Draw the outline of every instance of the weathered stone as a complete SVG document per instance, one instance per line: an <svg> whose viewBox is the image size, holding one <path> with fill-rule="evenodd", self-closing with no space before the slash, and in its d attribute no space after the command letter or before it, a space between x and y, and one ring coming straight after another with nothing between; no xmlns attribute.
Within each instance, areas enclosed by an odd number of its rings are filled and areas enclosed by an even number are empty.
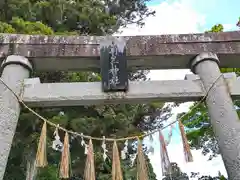
<svg viewBox="0 0 240 180"><path fill-rule="evenodd" d="M240 31L234 31L232 32L194 34L167 35L153 36L139 36L125 37L128 61L128 67L133 68L144 69L148 68L155 69L168 69L189 68L189 59L194 57L202 52L211 52L216 53L221 60L220 67L240 67L239 55L240 55ZM100 62L99 58L100 50L99 44L107 37L83 36L55 36L33 35L0 34L0 59L8 55L12 54L25 56L32 60L36 70L71 70L92 69L90 70L100 69ZM110 37L114 39L118 37Z"/></svg>
<svg viewBox="0 0 240 180"><path fill-rule="evenodd" d="M26 104L32 107L42 107L65 106L92 105L110 104L139 103L145 103L155 101L177 101L181 102L188 101L200 100L206 93L201 81L198 76L194 79L192 78L185 80L157 81L136 81L130 82L129 87L129 92L103 93L101 87L101 82L92 82L70 83L41 83L37 78L25 80L24 86L25 84L24 92L22 98ZM236 80L234 74L225 77L228 86L232 96L232 98L236 99L240 97L240 80Z"/></svg>
<svg viewBox="0 0 240 180"><path fill-rule="evenodd" d="M192 70L199 75L201 79L206 92L208 92L208 96L206 98L206 103L208 107L208 110L211 121L211 124L217 140L226 170L228 174L228 178L232 180L240 180L240 170L239 172L240 164L240 152L239 154L240 146L240 125L239 118L233 103L230 95L231 91L230 88L233 88L230 86L226 87L226 82L220 72L218 65L219 61L217 55L213 53L204 52L200 54L196 57L192 63Z"/></svg>
<svg viewBox="0 0 240 180"><path fill-rule="evenodd" d="M18 119L20 112L20 105L17 99L14 95L4 84L0 83L0 140L0 180L3 179L7 163L8 158L10 151L13 139L17 125ZM29 77L32 66L26 58L19 56L9 56L3 63L1 66L2 73L1 77L6 84L18 95L20 96L22 92L23 88L23 80Z"/></svg>

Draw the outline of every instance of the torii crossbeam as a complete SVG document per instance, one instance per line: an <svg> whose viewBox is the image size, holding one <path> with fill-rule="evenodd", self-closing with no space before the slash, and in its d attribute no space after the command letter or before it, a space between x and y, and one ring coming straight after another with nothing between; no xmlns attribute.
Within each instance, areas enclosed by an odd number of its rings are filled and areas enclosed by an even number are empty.
<svg viewBox="0 0 240 180"><path fill-rule="evenodd" d="M128 65L129 68L140 69L181 69L190 68L189 60L203 52L215 52L221 60L220 67L229 67L240 68L240 61L238 61L240 53L240 31L234 31L232 32L193 34L159 35L160 36L140 36L118 37L124 39L126 42ZM4 59L8 55L14 54L23 56L29 59L33 63L35 71L78 70L100 70L100 62L99 58L100 54L99 50L100 44L103 40L110 39L114 40L115 37L78 36L56 36L9 34L0 34L0 59Z"/></svg>
<svg viewBox="0 0 240 180"><path fill-rule="evenodd" d="M205 92L209 92L206 100L212 125L217 139L229 179L234 180L240 180L240 160L239 156L240 134L240 122L232 101L231 96L238 99L240 92L240 83L238 79L234 78L225 78L221 76L219 67L232 68L240 68L240 31L232 32L195 34L148 36L121 37L63 36L53 36L31 35L0 34L0 45L1 77L14 92L22 97L25 102L34 107L45 106L60 106L100 104L118 103L144 103L155 100L171 100L190 101L197 100L203 96ZM182 69L189 68L194 73L198 75L197 79L192 78L179 81L163 81L131 82L127 93L103 93L100 89L100 83L88 83L42 84L36 79L28 79L32 70L36 71L81 70L100 71L100 44L107 39L113 41L117 38L122 38L126 45L127 63L129 69ZM14 95L2 84L0 84L0 180L4 179L3 178L13 138L17 124L20 111L20 104Z"/></svg>

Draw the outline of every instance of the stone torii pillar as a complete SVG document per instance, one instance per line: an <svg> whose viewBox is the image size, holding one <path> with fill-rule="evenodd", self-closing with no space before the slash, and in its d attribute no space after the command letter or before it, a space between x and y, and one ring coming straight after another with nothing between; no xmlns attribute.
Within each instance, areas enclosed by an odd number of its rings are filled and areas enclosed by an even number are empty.
<svg viewBox="0 0 240 180"><path fill-rule="evenodd" d="M232 180L240 180L240 126L240 122L237 113L235 109L223 76L220 77L221 73L218 65L219 61L217 55L212 53L200 53L191 63L191 68L193 72L199 75L204 87L207 92L214 82L216 82L212 89L210 90L208 95L206 99L206 104L207 104L212 126L217 140L228 175L228 178Z"/></svg>
<svg viewBox="0 0 240 180"><path fill-rule="evenodd" d="M3 180L4 175L7 164L8 158L16 128L20 112L20 105L18 101L14 95L0 82L0 180ZM11 55L6 58L3 62L1 66L1 73L2 71L1 77L6 83L16 94L20 95L22 88L22 83L24 79L29 77L32 70L32 66L30 62L26 58L21 56Z"/></svg>

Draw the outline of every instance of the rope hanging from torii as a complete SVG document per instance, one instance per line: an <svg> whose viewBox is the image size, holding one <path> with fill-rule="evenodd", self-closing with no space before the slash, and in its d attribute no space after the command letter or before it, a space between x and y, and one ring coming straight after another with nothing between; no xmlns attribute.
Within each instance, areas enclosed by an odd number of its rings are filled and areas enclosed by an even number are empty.
<svg viewBox="0 0 240 180"><path fill-rule="evenodd" d="M84 174L85 180L95 180L94 156L94 152L92 140L98 140L102 141L103 155L103 159L105 160L107 155L106 154L107 151L105 142L109 141L113 142L113 155L112 159L113 161L112 170L113 180L122 180L121 170L120 165L120 159L117 146L117 141L125 141L125 147L121 152L121 156L124 160L124 153L127 153L128 140L138 140L138 149L137 153L133 159L133 162L137 155L138 175L139 179L143 178L148 179L147 175L148 175L146 163L144 159L144 153L142 149L142 140L144 137L151 136L156 132L159 132L159 137L161 152L162 170L164 174L171 173L170 165L170 161L168 155L166 146L168 142L165 141L161 131L166 128L179 121L180 130L183 143L185 157L187 162L192 162L192 157L191 152L187 141L185 132L182 124L179 120L185 117L188 113L184 114L183 116L162 128L154 130L154 131L136 136L133 136L115 139L111 138L86 136L81 133L70 131L60 126L49 121L45 118L40 115L26 105L21 98L0 78L1 83L5 85L7 89L11 91L21 104L44 122L41 133L37 152L36 157L36 167L43 167L47 166L47 150L46 146L47 132L47 125L54 126L56 129L54 133L55 139L53 142L53 147L62 152L59 175L62 178L69 178L71 175L71 170L70 166L71 162L70 155L69 139L69 135L73 135L78 136L82 138L81 144L85 147L85 153L87 156L85 172ZM209 89L205 96L192 108L189 113L200 105L204 101L208 94L208 93L222 75L222 73L215 81ZM58 134L58 130L61 130L65 132L64 142L61 144L60 138ZM88 139L90 143L86 144L84 141L84 139ZM171 129L168 137L171 137Z"/></svg>

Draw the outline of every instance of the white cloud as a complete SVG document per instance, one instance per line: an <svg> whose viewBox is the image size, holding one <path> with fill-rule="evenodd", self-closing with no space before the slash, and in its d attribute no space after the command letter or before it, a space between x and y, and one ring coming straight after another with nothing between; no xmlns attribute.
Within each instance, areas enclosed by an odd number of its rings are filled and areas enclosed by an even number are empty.
<svg viewBox="0 0 240 180"><path fill-rule="evenodd" d="M224 30L225 31L231 31L236 29L236 24L223 24Z"/></svg>
<svg viewBox="0 0 240 180"><path fill-rule="evenodd" d="M205 19L204 15L200 14L199 14L191 8L190 3L189 4L187 0L181 0L177 1L177 0L173 2L167 1L155 6L152 6L151 9L156 11L156 15L154 16L148 17L145 22L146 22L145 26L142 28L136 28L136 26L135 25L131 25L126 28L122 34L123 35L159 35L164 34L187 33L194 33L199 32L199 26L201 26L205 24Z"/></svg>
<svg viewBox="0 0 240 180"><path fill-rule="evenodd" d="M182 172L183 172L187 173L190 177L192 171L193 172L199 172L200 176L205 175L209 175L213 177L218 175L218 171L220 171L227 178L227 174L224 165L222 161L222 157L220 155L210 161L208 161L208 156L203 156L201 152L201 150L193 150L191 151L194 159L194 161L190 163L186 163L184 159L183 149L182 142L179 132L177 132L177 135L175 132L174 142L172 138L172 143L170 143L168 147L167 146L169 157L171 162L176 162L180 168ZM162 179L161 165L160 156L160 145L158 140L158 136L157 132L154 136L154 141L155 141L153 145L155 150L153 155L150 154L149 156L151 163L154 168L154 171L157 176L159 180ZM192 178L192 180L197 180L197 178Z"/></svg>
<svg viewBox="0 0 240 180"><path fill-rule="evenodd" d="M200 32L199 27L205 25L205 19L204 15L198 13L192 8L189 0L177 0L172 2L170 1L166 1L158 5L149 7L157 13L153 16L146 18L144 27L140 28L135 25L131 25L126 28L122 29L123 31L120 35L132 36L139 35L152 35L171 34L192 33L196 33ZM152 80L163 79L168 80L179 79L183 79L186 73L190 73L190 70L152 70L149 76Z"/></svg>
<svg viewBox="0 0 240 180"><path fill-rule="evenodd" d="M191 1L187 0L177 0L171 1L169 0L155 6L151 6L151 9L155 10L157 14L153 17L146 18L146 23L143 28L139 28L133 25L126 27L128 28L123 29L123 33L121 35L131 36L138 35L152 35L171 34L192 33L196 33L200 32L199 28L205 24L205 16L196 12L192 6ZM216 175L219 170L224 173L225 171L224 167L222 163L221 157L209 162L206 161L205 157L202 156L200 151L192 151L195 160L193 163L187 164L184 161L182 148L180 136L176 135L174 138L174 142L170 144L168 148L171 161L177 162L182 170L186 172L190 172L192 171L199 172L204 175ZM186 73L190 73L190 70L155 70L151 71L149 77L154 80L164 80L183 79ZM161 172L160 154L158 140L158 135L154 136L155 142L155 155L150 155L150 159L153 166L156 174L159 180L162 179ZM189 103L188 103L177 109L175 113L180 112L186 111L189 107ZM175 138L178 138L179 140L175 142ZM231 26L225 25L227 27Z"/></svg>
<svg viewBox="0 0 240 180"><path fill-rule="evenodd" d="M181 145L177 144L170 144L168 147L168 151L170 158L171 162L177 162L182 171L188 174L189 175L191 175L191 172L198 172L202 175L200 176L204 175L217 176L219 170L223 175L227 176L224 165L223 165L221 156L219 156L215 158L210 161L208 161L208 156L203 156L201 152L201 150L192 150L192 154L194 158L194 161L190 163L186 163L184 160L183 152L183 148ZM179 136L179 141L181 141L180 137Z"/></svg>
<svg viewBox="0 0 240 180"><path fill-rule="evenodd" d="M186 74L190 74L191 73L190 70L186 69L182 70L151 70L151 72L149 74L149 78L153 80L180 80L184 79L184 78Z"/></svg>

